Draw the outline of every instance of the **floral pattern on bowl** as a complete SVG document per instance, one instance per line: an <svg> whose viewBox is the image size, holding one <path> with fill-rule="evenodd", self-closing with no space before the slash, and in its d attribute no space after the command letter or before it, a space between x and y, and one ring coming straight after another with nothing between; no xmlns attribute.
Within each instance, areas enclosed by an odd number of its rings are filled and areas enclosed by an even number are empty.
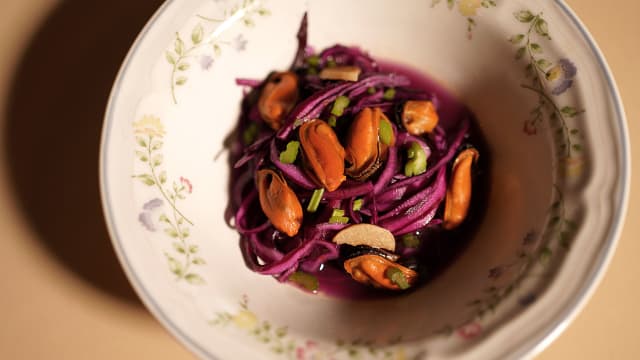
<svg viewBox="0 0 640 360"><path fill-rule="evenodd" d="M286 65L294 30L303 11L310 10L311 42L319 47L336 42L355 43L383 57L407 48L399 26L372 40L358 31L358 24L340 21L357 2L340 3L346 14L332 13L333 2L291 3L277 0L201 1L185 4L173 0L164 5L132 53L115 88L105 126L103 153L103 196L109 227L121 260L138 292L159 319L194 351L208 358L293 358L298 359L423 358L430 354L443 359L464 353L479 359L523 355L549 333L540 329L566 321L566 317L546 319L542 309L577 300L578 286L593 286L587 275L593 268L579 258L599 259L608 255L616 238L604 235L616 232L616 220L628 181L620 155L626 152L625 139L595 120L610 117L624 134L621 111L583 100L607 96L616 104L615 88L599 94L593 81L608 82L607 70L588 56L589 50L571 46L585 35L567 31L576 27L563 3L536 4L524 9L517 1L446 0L451 15L444 17L438 9L445 1L407 2L430 19L423 30L434 49L452 49L448 40L429 35L443 27L447 34L466 36L474 40L452 50L453 54L485 54L487 45L496 50L474 60L458 58L456 65L412 48L403 60L411 65L431 64L426 71L461 95L476 113L493 149L509 149L512 154L495 153L494 183L499 192L493 191L485 227L453 267L415 294L389 301L354 304L311 295L252 274L244 268L233 233L223 222L226 164L214 159L236 117L241 91L233 82L235 77L264 77L271 69ZM405 23L401 14L390 14L381 1L363 12L360 17ZM612 220L595 220L592 209L602 188L616 193L611 202L602 205ZM614 134L597 154L591 149L600 133ZM341 39L323 22L326 14L333 14L332 23L345 28ZM507 349L498 342L509 334L519 334L512 339L517 349ZM451 24L450 17L465 16L467 29ZM385 330L382 336L371 327L371 312ZM466 95L461 91L482 82L487 88ZM512 100L488 107L508 90ZM502 207L509 209L512 223L501 222ZM500 26L475 26L477 16ZM487 73L503 80L494 87L484 77ZM271 51L271 41L282 41L282 51ZM621 174L616 179L596 176L602 172ZM437 301L438 295L450 291L449 302ZM482 242L494 239L489 252ZM515 157L531 155L526 164ZM152 78L147 88L139 79ZM314 26L327 30L323 33L314 32ZM459 77L460 69L471 76ZM583 254L574 255L577 246Z"/></svg>

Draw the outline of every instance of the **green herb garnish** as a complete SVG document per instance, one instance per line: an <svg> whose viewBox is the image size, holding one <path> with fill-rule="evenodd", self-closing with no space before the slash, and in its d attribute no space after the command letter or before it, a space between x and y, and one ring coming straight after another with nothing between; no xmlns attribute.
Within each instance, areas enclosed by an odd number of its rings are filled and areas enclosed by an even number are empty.
<svg viewBox="0 0 640 360"><path fill-rule="evenodd" d="M387 121L383 119L381 119L379 125L379 136L381 141L386 145L390 145L392 141L393 135L393 130L390 123Z"/></svg>
<svg viewBox="0 0 640 360"><path fill-rule="evenodd" d="M252 123L248 125L248 126L245 130L242 135L244 144L248 145L254 142L259 132L258 124Z"/></svg>
<svg viewBox="0 0 640 360"><path fill-rule="evenodd" d="M363 199L356 199L353 204L353 211L360 211L362 207L363 203Z"/></svg>
<svg viewBox="0 0 640 360"><path fill-rule="evenodd" d="M417 235L413 234L405 234L407 235L403 235L401 239L402 239L404 246L408 248L417 248L419 247L421 242L419 237Z"/></svg>
<svg viewBox="0 0 640 360"><path fill-rule="evenodd" d="M408 160L405 166L404 172L407 177L419 175L425 172L427 167L427 157L425 152L422 148L418 142L412 142L407 152Z"/></svg>
<svg viewBox="0 0 640 360"><path fill-rule="evenodd" d="M350 104L350 99L346 96L338 96L334 102L331 112L331 114L337 117L342 116L346 107Z"/></svg>
<svg viewBox="0 0 640 360"><path fill-rule="evenodd" d="M319 282L316 276L300 271L291 274L288 280L295 283L300 286L307 290L312 292L316 292L319 288Z"/></svg>
<svg viewBox="0 0 640 360"><path fill-rule="evenodd" d="M321 200L324 193L324 188L320 188L315 190L314 191L307 207L307 211L312 213L316 211L317 211L319 205Z"/></svg>
<svg viewBox="0 0 640 360"><path fill-rule="evenodd" d="M317 67L320 63L320 57L316 55L315 55L308 57L306 61L312 67Z"/></svg>
<svg viewBox="0 0 640 360"><path fill-rule="evenodd" d="M389 101L393 100L394 96L395 98L396 90L393 88L389 88L383 92L383 99Z"/></svg>
<svg viewBox="0 0 640 360"><path fill-rule="evenodd" d="M285 150L280 153L279 158L280 162L287 164L293 164L295 161L297 157L299 151L300 143L297 141L290 141L287 145Z"/></svg>
<svg viewBox="0 0 640 360"><path fill-rule="evenodd" d="M410 286L403 272L399 269L395 267L390 267L386 270L385 275L393 284L397 285L400 289L405 290L409 288Z"/></svg>

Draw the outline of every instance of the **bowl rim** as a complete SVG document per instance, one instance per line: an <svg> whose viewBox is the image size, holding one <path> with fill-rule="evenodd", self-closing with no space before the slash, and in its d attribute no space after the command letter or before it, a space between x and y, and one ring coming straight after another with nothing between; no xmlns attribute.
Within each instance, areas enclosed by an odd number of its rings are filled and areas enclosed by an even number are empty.
<svg viewBox="0 0 640 360"><path fill-rule="evenodd" d="M622 151L620 155L621 175L618 180L617 192L622 202L615 208L612 222L604 244L604 250L598 254L588 274L582 281L579 291L560 307L561 315L543 325L524 342L516 346L513 352L503 355L509 358L531 358L540 353L552 343L571 323L582 310L600 283L611 261L621 234L628 209L631 173L631 158L627 120L620 93L610 68L597 43L582 21L564 0L554 0L554 2L580 32L587 44L606 80L608 91L613 101ZM201 358L218 359L218 357L204 348L176 325L153 298L132 267L122 245L122 239L115 224L113 207L111 205L109 191L107 187L107 148L109 144L111 125L114 121L113 115L123 80L127 73L132 59L138 52L140 45L157 21L176 0L165 0L147 22L134 41L120 67L108 99L101 134L99 161L99 182L102 208L109 235L118 259L132 287L145 306L170 334L189 350Z"/></svg>

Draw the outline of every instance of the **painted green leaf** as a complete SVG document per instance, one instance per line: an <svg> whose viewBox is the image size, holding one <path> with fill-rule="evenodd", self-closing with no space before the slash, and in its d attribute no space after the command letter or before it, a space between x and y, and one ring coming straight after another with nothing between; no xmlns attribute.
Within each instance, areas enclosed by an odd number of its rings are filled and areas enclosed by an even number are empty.
<svg viewBox="0 0 640 360"><path fill-rule="evenodd" d="M143 174L138 176L138 178L146 185L151 186L155 185L155 182L152 176L148 174Z"/></svg>
<svg viewBox="0 0 640 360"><path fill-rule="evenodd" d="M190 68L190 64L188 63L182 63L178 65L177 68L180 71L185 71L189 69Z"/></svg>
<svg viewBox="0 0 640 360"><path fill-rule="evenodd" d="M517 51L515 57L516 60L518 60L522 58L524 56L526 49L525 47L520 47Z"/></svg>
<svg viewBox="0 0 640 360"><path fill-rule="evenodd" d="M139 160L143 162L147 162L148 161L148 157L146 153L141 151L136 151L135 153Z"/></svg>
<svg viewBox="0 0 640 360"><path fill-rule="evenodd" d="M195 265L205 265L206 263L205 259L198 257L197 257L193 259L192 262Z"/></svg>
<svg viewBox="0 0 640 360"><path fill-rule="evenodd" d="M154 156L151 163L153 167L156 167L161 165L163 161L163 155L161 154L157 154L159 155Z"/></svg>
<svg viewBox="0 0 640 360"><path fill-rule="evenodd" d="M435 7L437 5L442 1L440 0L432 0L431 7Z"/></svg>
<svg viewBox="0 0 640 360"><path fill-rule="evenodd" d="M453 8L455 4L455 0L447 0L447 4L449 9L452 9Z"/></svg>
<svg viewBox="0 0 640 360"><path fill-rule="evenodd" d="M582 113L582 111L579 111L575 108L570 106L566 106L561 109L561 113L566 116L571 117L575 117Z"/></svg>
<svg viewBox="0 0 640 360"><path fill-rule="evenodd" d="M162 148L163 144L163 142L161 141L154 141L151 145L151 150L158 150Z"/></svg>
<svg viewBox="0 0 640 360"><path fill-rule="evenodd" d="M176 59L175 55L171 52L170 51L166 51L165 56L166 56L166 60L172 65L175 65L176 63Z"/></svg>
<svg viewBox="0 0 640 360"><path fill-rule="evenodd" d="M171 272L179 276L183 275L183 268L179 261L172 257L167 255L167 259L169 264L169 268Z"/></svg>
<svg viewBox="0 0 640 360"><path fill-rule="evenodd" d="M136 137L136 141L138 144L139 145L143 147L147 147L147 143L145 139L141 137Z"/></svg>
<svg viewBox="0 0 640 360"><path fill-rule="evenodd" d="M287 335L288 329L287 327L282 327L275 329L275 333L278 338L281 338Z"/></svg>
<svg viewBox="0 0 640 360"><path fill-rule="evenodd" d="M551 66L552 64L551 62L545 59L540 59L536 61L538 62L537 63L538 67L544 70Z"/></svg>
<svg viewBox="0 0 640 360"><path fill-rule="evenodd" d="M182 237L185 238L189 236L190 234L189 228L185 228L183 229L182 230Z"/></svg>
<svg viewBox="0 0 640 360"><path fill-rule="evenodd" d="M187 273L184 278L191 284L198 285L206 284L203 278L199 275L194 273Z"/></svg>
<svg viewBox="0 0 640 360"><path fill-rule="evenodd" d="M530 46L531 51L535 53L542 53L543 51L541 46L537 43L531 43Z"/></svg>
<svg viewBox="0 0 640 360"><path fill-rule="evenodd" d="M203 39L204 31L204 30L201 24L198 24L194 29L191 35L192 43L195 45L199 44Z"/></svg>
<svg viewBox="0 0 640 360"><path fill-rule="evenodd" d="M161 214L159 217L159 221L167 223L170 223L170 221L166 215L165 214Z"/></svg>
<svg viewBox="0 0 640 360"><path fill-rule="evenodd" d="M573 144L572 147L573 150L576 151L580 151L582 150L582 146L579 144Z"/></svg>
<svg viewBox="0 0 640 360"><path fill-rule="evenodd" d="M573 130L572 128L570 132L572 135L576 135L579 134L579 130L575 128Z"/></svg>
<svg viewBox="0 0 640 360"><path fill-rule="evenodd" d="M510 38L509 41L514 44L518 44L522 42L522 41L525 37L525 35L523 34L517 34L519 35L515 35Z"/></svg>
<svg viewBox="0 0 640 360"><path fill-rule="evenodd" d="M165 233L171 237L176 238L178 237L178 234L176 230L172 228L167 228L166 230L165 228Z"/></svg>
<svg viewBox="0 0 640 360"><path fill-rule="evenodd" d="M214 53L216 56L220 56L221 54L221 47L217 44L214 43L213 46Z"/></svg>
<svg viewBox="0 0 640 360"><path fill-rule="evenodd" d="M181 243L175 242L173 243L172 244L173 248L179 253L184 254L186 253L186 251L184 247Z"/></svg>
<svg viewBox="0 0 640 360"><path fill-rule="evenodd" d="M184 52L184 43L182 39L180 38L179 34L176 33L176 39L174 43L174 49L177 55L182 56Z"/></svg>
<svg viewBox="0 0 640 360"><path fill-rule="evenodd" d="M533 64L529 63L525 68L526 77L528 78L532 76L534 73L534 71ZM534 108L531 113L533 114L534 113L538 111L539 113L539 109L538 108Z"/></svg>
<svg viewBox="0 0 640 360"><path fill-rule="evenodd" d="M551 259L553 254L552 250L548 247L546 247L540 251L539 258L540 263L545 266L548 265Z"/></svg>
<svg viewBox="0 0 640 360"><path fill-rule="evenodd" d="M247 17L246 16L243 20L244 25L248 27L253 27L255 26L255 22L251 18Z"/></svg>
<svg viewBox="0 0 640 360"><path fill-rule="evenodd" d="M538 34L542 36L549 37L548 32L548 26L547 22L543 19L539 17L535 24L535 30Z"/></svg>
<svg viewBox="0 0 640 360"><path fill-rule="evenodd" d="M167 179L167 176L166 171L162 171L159 176L159 180L161 184L165 184Z"/></svg>
<svg viewBox="0 0 640 360"><path fill-rule="evenodd" d="M187 81L188 79L186 77L182 76L180 77L178 77L175 82L176 85L180 86L184 85Z"/></svg>
<svg viewBox="0 0 640 360"><path fill-rule="evenodd" d="M258 14L261 16L267 16L271 15L271 11L265 8L259 8L258 10Z"/></svg>
<svg viewBox="0 0 640 360"><path fill-rule="evenodd" d="M189 247L189 252L193 254L198 252L199 248L198 245L192 245L190 246Z"/></svg>
<svg viewBox="0 0 640 360"><path fill-rule="evenodd" d="M535 16L535 15L528 10L523 10L518 12L514 13L515 18L524 23L528 23L534 20Z"/></svg>

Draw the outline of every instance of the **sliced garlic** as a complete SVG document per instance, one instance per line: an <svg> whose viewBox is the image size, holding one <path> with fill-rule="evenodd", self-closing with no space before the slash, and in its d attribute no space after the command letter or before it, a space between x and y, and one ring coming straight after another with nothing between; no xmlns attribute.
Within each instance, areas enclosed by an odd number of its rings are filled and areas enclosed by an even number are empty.
<svg viewBox="0 0 640 360"><path fill-rule="evenodd" d="M384 228L370 224L355 224L344 229L335 235L333 239L333 242L339 245L344 244L354 246L364 245L394 252L396 245L395 238L391 232Z"/></svg>

